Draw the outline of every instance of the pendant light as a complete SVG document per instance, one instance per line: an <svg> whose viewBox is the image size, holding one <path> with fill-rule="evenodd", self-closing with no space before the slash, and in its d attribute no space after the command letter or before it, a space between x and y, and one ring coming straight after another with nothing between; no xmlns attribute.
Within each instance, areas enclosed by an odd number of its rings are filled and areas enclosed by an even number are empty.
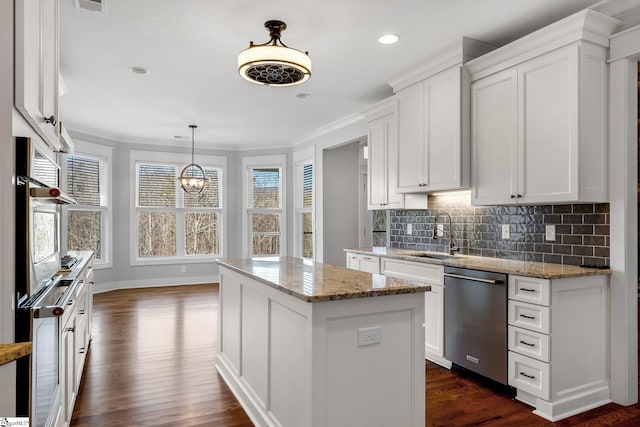
<svg viewBox="0 0 640 427"><path fill-rule="evenodd" d="M263 44L255 44L251 41L249 47L240 53L238 57L238 69L241 77L253 83L269 86L291 86L303 83L311 77L311 61L307 53L286 46L281 40L281 32L286 29L286 24L278 20L269 20L264 25L270 33L271 40Z"/></svg>
<svg viewBox="0 0 640 427"><path fill-rule="evenodd" d="M199 194L204 189L207 180L202 167L194 162L194 132L198 125L189 125L192 131L192 159L191 164L187 165L182 171L178 179L184 191L190 194Z"/></svg>

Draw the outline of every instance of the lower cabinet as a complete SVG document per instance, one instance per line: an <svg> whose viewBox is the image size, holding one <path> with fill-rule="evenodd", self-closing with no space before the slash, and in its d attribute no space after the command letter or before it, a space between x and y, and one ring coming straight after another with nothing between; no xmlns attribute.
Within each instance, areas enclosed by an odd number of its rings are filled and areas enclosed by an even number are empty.
<svg viewBox="0 0 640 427"><path fill-rule="evenodd" d="M62 426L70 426L74 407L80 386L86 355L91 337L91 320L93 301L93 283L92 256L88 256L88 261L76 275L79 282L67 308L61 318L60 367L60 379L62 394Z"/></svg>
<svg viewBox="0 0 640 427"><path fill-rule="evenodd" d="M380 274L380 258L376 256L346 252L346 268L357 270L374 274Z"/></svg>
<svg viewBox="0 0 640 427"><path fill-rule="evenodd" d="M556 279L550 280L509 275L508 324L508 370L509 384L517 389L517 399L535 407L534 413L551 421L556 421L610 402L609 373L609 303L608 298L609 276L603 275Z"/></svg>

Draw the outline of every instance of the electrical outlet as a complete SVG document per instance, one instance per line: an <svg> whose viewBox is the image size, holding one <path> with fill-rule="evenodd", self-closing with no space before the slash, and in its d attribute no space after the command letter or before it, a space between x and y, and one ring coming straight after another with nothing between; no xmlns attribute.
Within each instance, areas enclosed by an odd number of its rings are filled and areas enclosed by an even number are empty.
<svg viewBox="0 0 640 427"><path fill-rule="evenodd" d="M186 273L187 271L187 266L185 265L181 265L181 273Z"/></svg>
<svg viewBox="0 0 640 427"><path fill-rule="evenodd" d="M546 225L545 232L546 230L546 240L549 241L555 241L556 239L556 226L554 225Z"/></svg>
<svg viewBox="0 0 640 427"><path fill-rule="evenodd" d="M363 346L368 345L377 344L381 343L382 334L381 333L381 326L375 326L377 327L363 328L358 329L358 346Z"/></svg>
<svg viewBox="0 0 640 427"><path fill-rule="evenodd" d="M443 237L444 235L444 224L437 224L437 236L439 237Z"/></svg>
<svg viewBox="0 0 640 427"><path fill-rule="evenodd" d="M503 224L502 227L502 239L505 240L510 239L510 228L509 224Z"/></svg>
<svg viewBox="0 0 640 427"><path fill-rule="evenodd" d="M407 235L412 235L413 229L412 223L411 225L410 223L406 225L406 231Z"/></svg>

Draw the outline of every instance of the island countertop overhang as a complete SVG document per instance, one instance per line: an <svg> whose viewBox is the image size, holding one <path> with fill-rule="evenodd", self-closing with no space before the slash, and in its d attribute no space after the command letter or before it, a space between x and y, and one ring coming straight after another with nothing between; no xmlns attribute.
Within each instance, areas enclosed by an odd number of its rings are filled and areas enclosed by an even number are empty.
<svg viewBox="0 0 640 427"><path fill-rule="evenodd" d="M294 257L216 259L218 264L306 302L316 302L422 292L431 291L431 286L419 282L400 279L348 269L337 266Z"/></svg>

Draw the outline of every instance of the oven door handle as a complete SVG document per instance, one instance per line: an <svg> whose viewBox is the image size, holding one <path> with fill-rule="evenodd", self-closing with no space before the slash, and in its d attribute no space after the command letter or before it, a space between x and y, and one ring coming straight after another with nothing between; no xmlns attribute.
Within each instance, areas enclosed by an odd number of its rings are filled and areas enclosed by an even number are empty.
<svg viewBox="0 0 640 427"><path fill-rule="evenodd" d="M56 304L48 306L37 306L32 308L33 310L34 317L39 318L53 317L57 317L61 316L64 312L66 307L73 304L72 296L75 294L75 290L81 282L79 279L75 279L68 287L68 288Z"/></svg>

